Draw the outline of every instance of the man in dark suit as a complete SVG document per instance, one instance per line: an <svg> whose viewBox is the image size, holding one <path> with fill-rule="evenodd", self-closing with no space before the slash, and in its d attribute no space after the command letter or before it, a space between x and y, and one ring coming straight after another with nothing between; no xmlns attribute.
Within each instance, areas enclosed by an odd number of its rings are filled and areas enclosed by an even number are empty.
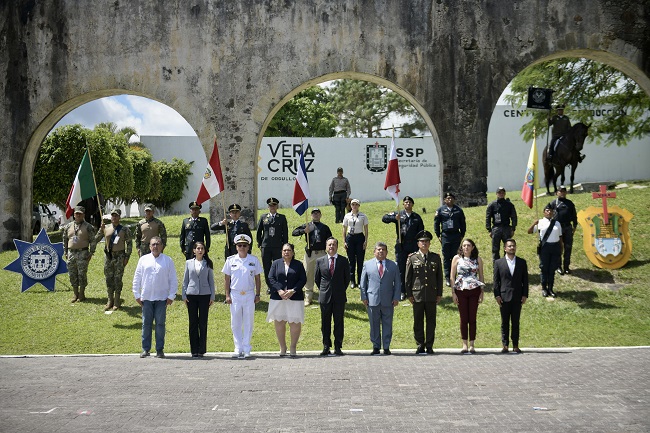
<svg viewBox="0 0 650 433"><path fill-rule="evenodd" d="M375 258L365 262L363 267L360 284L361 299L363 304L367 307L370 325L370 339L373 345L372 355L379 355L383 343L384 355L390 355L390 345L392 338L392 330L394 307L399 304L401 293L401 286L399 270L395 262L386 259L387 247L385 243L377 242L374 251Z"/></svg>
<svg viewBox="0 0 650 433"><path fill-rule="evenodd" d="M422 219L413 209L414 202L413 198L409 196L404 196L403 203L404 210L397 213L393 212L387 214L382 217L382 222L386 224L394 223L396 231L395 257L397 262L401 277L402 294L401 300L405 299L405 294L406 288L404 283L404 279L406 272L406 265L407 259L410 254L418 251L418 241L417 237L420 232L424 230L424 224Z"/></svg>
<svg viewBox="0 0 650 433"><path fill-rule="evenodd" d="M509 342L508 338L510 323L512 321L512 331L511 336L514 353L523 353L519 348L519 323L522 306L527 300L529 288L527 264L525 260L515 256L516 250L516 240L508 239L505 244L505 256L495 261L493 277L494 295L500 308L501 320L502 353L507 353Z"/></svg>
<svg viewBox="0 0 650 433"><path fill-rule="evenodd" d="M258 245L261 251L261 256L267 288L270 287L268 276L272 262L282 257L282 246L288 242L288 226L286 218L284 215L277 213L279 202L277 198L271 197L267 201L269 212L261 216L257 226L257 239Z"/></svg>
<svg viewBox="0 0 650 433"><path fill-rule="evenodd" d="M197 202L194 201L189 204L191 214L189 218L185 218L182 224L180 236L180 247L187 260L191 259L193 256L193 251L194 243L199 241L204 243L206 256L209 251L211 241L209 224L207 219L199 216L201 207Z"/></svg>
<svg viewBox="0 0 650 433"><path fill-rule="evenodd" d="M332 317L334 322L334 339L335 355L343 356L342 347L344 335L344 317L345 305L347 301L346 290L350 282L350 267L348 259L337 254L338 246L338 240L330 236L326 242L326 248L327 254L316 261L315 283L319 290L319 301L321 312L321 328L324 348L320 356L329 356L332 345L331 337Z"/></svg>
<svg viewBox="0 0 650 433"><path fill-rule="evenodd" d="M225 219L216 223L211 226L211 230L220 233L225 232L227 228L228 240L224 247L225 259L232 255L238 254L236 245L234 241L235 236L241 234L245 234L252 239L252 235L248 223L243 220L240 220L241 214L241 206L235 203L230 205L228 209L231 220L229 222ZM248 254L251 254L252 243L249 245Z"/></svg>

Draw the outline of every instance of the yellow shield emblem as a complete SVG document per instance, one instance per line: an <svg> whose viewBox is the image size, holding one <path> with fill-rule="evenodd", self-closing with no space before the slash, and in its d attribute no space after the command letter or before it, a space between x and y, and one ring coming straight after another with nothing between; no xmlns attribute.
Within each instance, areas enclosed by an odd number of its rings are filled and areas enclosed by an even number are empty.
<svg viewBox="0 0 650 433"><path fill-rule="evenodd" d="M629 232L629 224L634 215L626 209L622 209L617 206L609 206L608 211L608 217L604 218L603 208L590 207L577 213L578 221L583 229L583 247L588 258L596 267L608 269L618 269L624 266L629 260L632 250L632 243Z"/></svg>

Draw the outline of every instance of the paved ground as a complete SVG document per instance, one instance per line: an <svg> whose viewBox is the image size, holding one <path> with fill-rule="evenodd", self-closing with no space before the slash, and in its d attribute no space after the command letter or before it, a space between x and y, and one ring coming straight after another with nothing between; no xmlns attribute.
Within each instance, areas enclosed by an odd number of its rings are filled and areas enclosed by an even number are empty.
<svg viewBox="0 0 650 433"><path fill-rule="evenodd" d="M297 359L280 358L275 354L261 353L249 360L231 360L228 354L214 354L202 359L191 359L187 354L169 355L167 359L140 359L135 355L111 356L0 358L0 432L119 432L142 431L179 432L232 431L297 432L417 431L530 432L568 431L573 432L650 432L650 347L639 348L530 350L520 355L503 355L485 349L474 355L459 355L456 350L438 351L434 356L417 356L404 352L372 357L365 352L322 358L313 353L304 353Z"/></svg>

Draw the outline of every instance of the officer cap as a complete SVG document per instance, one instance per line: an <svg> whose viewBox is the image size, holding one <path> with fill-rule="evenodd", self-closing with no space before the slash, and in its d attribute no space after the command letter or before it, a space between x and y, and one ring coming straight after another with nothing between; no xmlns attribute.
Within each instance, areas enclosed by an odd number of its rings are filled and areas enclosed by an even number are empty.
<svg viewBox="0 0 650 433"><path fill-rule="evenodd" d="M82 206L76 206L74 209L74 213L80 213L85 214L85 208Z"/></svg>
<svg viewBox="0 0 650 433"><path fill-rule="evenodd" d="M338 167L337 170L337 172L343 172L343 168L342 167Z"/></svg>
<svg viewBox="0 0 650 433"><path fill-rule="evenodd" d="M110 214L112 215L116 215L121 216L121 210L117 208L115 208L111 210Z"/></svg>
<svg viewBox="0 0 650 433"><path fill-rule="evenodd" d="M196 201L191 201L189 205L189 208L192 209L196 208L201 209L202 206L197 203Z"/></svg>
<svg viewBox="0 0 650 433"><path fill-rule="evenodd" d="M446 192L444 195L444 198L450 197L454 199L456 198L454 194L450 192Z"/></svg>
<svg viewBox="0 0 650 433"><path fill-rule="evenodd" d="M413 205L414 203L414 202L413 198L409 196L405 196L403 199L403 202L410 201Z"/></svg>
<svg viewBox="0 0 650 433"><path fill-rule="evenodd" d="M544 208L544 210L554 210L551 204L552 203L548 203Z"/></svg>
<svg viewBox="0 0 650 433"><path fill-rule="evenodd" d="M228 207L228 211L241 211L242 208L241 207L239 204L233 203Z"/></svg>
<svg viewBox="0 0 650 433"><path fill-rule="evenodd" d="M359 199L352 199L351 202L351 204L354 204L355 203L360 205L360 203Z"/></svg>
<svg viewBox="0 0 650 433"><path fill-rule="evenodd" d="M251 239L248 235L244 234L240 234L236 236L235 235L234 242L235 244L244 242L245 243L249 244L251 243Z"/></svg>
<svg viewBox="0 0 650 433"><path fill-rule="evenodd" d="M421 230L416 236L417 240L429 240L429 241L433 239L433 237L432 233L426 230Z"/></svg>
<svg viewBox="0 0 650 433"><path fill-rule="evenodd" d="M564 104L560 104L559 106L558 104L556 108L559 110L560 109L564 109L565 107L565 105Z"/></svg>
<svg viewBox="0 0 650 433"><path fill-rule="evenodd" d="M147 203L144 208L145 211L150 210L150 211L154 211L155 208L153 204L149 203Z"/></svg>
<svg viewBox="0 0 650 433"><path fill-rule="evenodd" d="M267 199L267 205L277 205L279 204L279 200L278 199L274 197L271 197Z"/></svg>
<svg viewBox="0 0 650 433"><path fill-rule="evenodd" d="M311 210L311 214L317 213L321 213L320 209L318 208L314 208Z"/></svg>
<svg viewBox="0 0 650 433"><path fill-rule="evenodd" d="M566 192L567 190L568 189L564 186L560 186L559 191L563 191Z"/></svg>
<svg viewBox="0 0 650 433"><path fill-rule="evenodd" d="M503 186L499 186L496 191L497 193L502 192L506 192L505 188Z"/></svg>

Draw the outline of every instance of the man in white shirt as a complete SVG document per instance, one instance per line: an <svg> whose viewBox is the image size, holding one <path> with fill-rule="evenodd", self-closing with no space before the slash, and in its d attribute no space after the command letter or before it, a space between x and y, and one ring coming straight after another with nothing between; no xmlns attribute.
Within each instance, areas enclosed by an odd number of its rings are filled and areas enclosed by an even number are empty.
<svg viewBox="0 0 650 433"><path fill-rule="evenodd" d="M177 292L178 283L173 261L170 257L162 253L162 239L156 236L151 238L149 245L151 253L144 255L139 259L134 276L132 288L136 301L142 308L143 325L142 330L142 349L141 358L149 357L152 340L152 327L155 319L156 349L156 358L165 358L164 348L166 313L167 306L172 304Z"/></svg>

